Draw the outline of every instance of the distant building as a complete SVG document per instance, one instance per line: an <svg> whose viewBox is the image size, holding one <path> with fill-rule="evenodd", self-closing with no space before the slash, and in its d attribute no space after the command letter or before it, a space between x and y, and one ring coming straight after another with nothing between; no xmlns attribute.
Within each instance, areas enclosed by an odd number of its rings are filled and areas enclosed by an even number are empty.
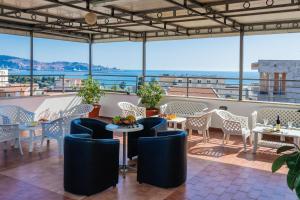
<svg viewBox="0 0 300 200"><path fill-rule="evenodd" d="M74 88L78 88L81 87L82 83L82 79L74 78L65 78L65 79L60 79L55 81L54 88L52 89L57 90L62 90L63 88L63 86L66 91L69 90L74 90ZM63 85L63 80L64 80L64 84Z"/></svg>
<svg viewBox="0 0 300 200"><path fill-rule="evenodd" d="M5 87L8 83L8 70L6 69L0 69L0 87Z"/></svg>
<svg viewBox="0 0 300 200"><path fill-rule="evenodd" d="M182 96L187 96L187 92L190 97L202 97L213 98L217 98L219 97L217 93L211 88L190 88L187 90L186 88L178 87L170 87L166 93L167 95Z"/></svg>
<svg viewBox="0 0 300 200"><path fill-rule="evenodd" d="M8 84L4 87L0 88L0 97L15 97L30 96L30 84ZM39 85L37 84L33 84L33 95L35 96L39 95L43 95L45 93L44 91L39 89Z"/></svg>
<svg viewBox="0 0 300 200"><path fill-rule="evenodd" d="M258 96L258 100L265 101L287 102L296 103L300 103L300 60L260 60L257 62L252 64L252 70L258 70L260 77L260 86Z"/></svg>
<svg viewBox="0 0 300 200"><path fill-rule="evenodd" d="M225 78L219 77L208 76L204 77L195 77L185 78L168 76L164 76L159 78L159 83L165 90L167 95L176 95L181 96L187 94L187 85L189 88L189 96L207 97L216 98L221 98L238 99L239 95L239 86L232 84L225 84ZM246 99L254 99L252 92L252 86L243 86L243 97Z"/></svg>

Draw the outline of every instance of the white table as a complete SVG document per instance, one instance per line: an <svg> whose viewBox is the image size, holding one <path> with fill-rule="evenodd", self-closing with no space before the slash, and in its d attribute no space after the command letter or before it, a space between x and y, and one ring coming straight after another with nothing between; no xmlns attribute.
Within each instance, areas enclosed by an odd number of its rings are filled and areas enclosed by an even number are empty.
<svg viewBox="0 0 300 200"><path fill-rule="evenodd" d="M141 124L134 125L134 127L126 126L121 126L113 124L109 124L107 125L106 126L106 130L113 131L111 132L118 133L123 133L123 161L121 167L123 175L123 177L124 179L126 175L126 171L128 167L127 162L127 154L126 156L127 148L127 144L126 146L127 138L126 140L127 135L129 132L133 132L140 131L144 129L143 125Z"/></svg>
<svg viewBox="0 0 300 200"><path fill-rule="evenodd" d="M181 129L185 130L185 123L187 119L188 118L181 117L177 117L173 119L166 119L168 123L170 123L174 125L174 129L177 130L178 128L178 126L176 125L181 124Z"/></svg>
<svg viewBox="0 0 300 200"><path fill-rule="evenodd" d="M20 132L24 131L28 131L29 135L28 137L21 137L21 141L24 141L29 143L29 152L32 152L33 150L34 142L37 141L41 141L41 135L37 135L36 133L37 131L42 129L42 128L41 124L40 124L33 126L28 125L24 124L20 124L19 126L19 130Z"/></svg>
<svg viewBox="0 0 300 200"><path fill-rule="evenodd" d="M294 143L299 144L300 134L300 129L286 129L284 128L277 132L273 131L270 130L270 127L262 126L258 126L253 129L254 137L254 144L253 153L256 153L258 147L260 146L272 148L279 148L280 146L289 145L293 146L293 144L289 144L282 142L277 142L265 140L258 140L259 136L259 134L263 135L263 134L279 136L282 138L287 137L293 137L294 139Z"/></svg>

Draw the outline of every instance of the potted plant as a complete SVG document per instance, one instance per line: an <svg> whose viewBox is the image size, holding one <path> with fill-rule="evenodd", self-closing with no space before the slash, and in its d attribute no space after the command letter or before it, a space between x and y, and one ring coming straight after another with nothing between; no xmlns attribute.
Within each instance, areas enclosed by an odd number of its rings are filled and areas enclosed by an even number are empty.
<svg viewBox="0 0 300 200"><path fill-rule="evenodd" d="M283 165L287 165L287 166L289 170L287 176L287 183L288 187L292 190L295 190L297 196L300 200L300 150L298 145L294 144L294 146L283 146L277 149L277 154L285 152L289 150L294 150L293 152L287 153L284 154L280 156L273 162L272 167L272 171L273 173L280 169Z"/></svg>
<svg viewBox="0 0 300 200"><path fill-rule="evenodd" d="M99 82L95 80L91 77L88 77L88 79L84 80L82 86L79 91L77 95L82 98L82 103L91 104L95 107L94 108L89 114L89 117L92 118L98 117L99 115L100 109L101 107L99 103L100 99L104 94L104 91L100 88L99 83Z"/></svg>
<svg viewBox="0 0 300 200"><path fill-rule="evenodd" d="M159 84L156 82L154 81L149 83L145 83L142 85L140 85L140 87L137 93L138 96L141 97L141 103L146 106L146 115L147 117L159 114L159 111L156 107L157 103L158 104L161 99L163 94L163 90Z"/></svg>

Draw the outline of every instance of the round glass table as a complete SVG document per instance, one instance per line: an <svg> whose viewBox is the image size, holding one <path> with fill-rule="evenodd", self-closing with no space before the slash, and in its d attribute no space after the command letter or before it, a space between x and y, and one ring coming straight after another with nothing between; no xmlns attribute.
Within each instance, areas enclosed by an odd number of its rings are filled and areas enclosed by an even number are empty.
<svg viewBox="0 0 300 200"><path fill-rule="evenodd" d="M126 156L127 150L127 143L126 145L127 139L127 134L130 132L134 132L143 130L144 128L142 124L138 124L123 126L121 125L109 124L107 125L106 126L106 130L111 131L114 133L122 133L123 135L123 159L122 164L120 167L122 170L123 177L124 179L126 175L126 171L128 168L127 160Z"/></svg>

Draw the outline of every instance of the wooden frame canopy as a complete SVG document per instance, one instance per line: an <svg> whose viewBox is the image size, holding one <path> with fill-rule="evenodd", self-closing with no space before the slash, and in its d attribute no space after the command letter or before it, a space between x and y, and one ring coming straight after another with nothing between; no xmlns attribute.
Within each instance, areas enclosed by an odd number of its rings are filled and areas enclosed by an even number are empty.
<svg viewBox="0 0 300 200"><path fill-rule="evenodd" d="M132 41L155 40L183 39L194 38L227 36L240 35L241 31L246 35L257 34L268 34L290 32L299 32L300 28L300 0L32 0L28 1L18 0L0 0L0 33L29 35L32 31L35 37L39 37L84 42ZM94 13L97 18L97 23L93 25L87 24L84 17L89 12Z"/></svg>

